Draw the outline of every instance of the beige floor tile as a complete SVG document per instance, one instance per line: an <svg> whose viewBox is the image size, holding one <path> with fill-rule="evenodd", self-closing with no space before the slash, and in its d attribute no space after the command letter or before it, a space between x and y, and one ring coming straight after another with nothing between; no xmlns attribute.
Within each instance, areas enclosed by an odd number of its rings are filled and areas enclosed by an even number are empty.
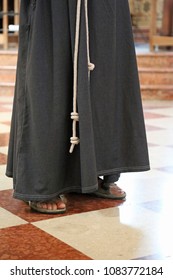
<svg viewBox="0 0 173 280"><path fill-rule="evenodd" d="M11 105L3 105L3 108L6 108L12 110L13 106L14 105L9 104Z"/></svg>
<svg viewBox="0 0 173 280"><path fill-rule="evenodd" d="M171 106L172 104L172 107L168 108L156 108L149 111L151 112L155 112L153 113L169 116L173 116L173 102L171 102L171 103L166 105ZM150 110L145 110L148 111Z"/></svg>
<svg viewBox="0 0 173 280"><path fill-rule="evenodd" d="M13 96L0 96L0 101L3 102L11 102L9 103L13 102Z"/></svg>
<svg viewBox="0 0 173 280"><path fill-rule="evenodd" d="M0 147L0 153L7 155L8 153L8 147L6 146L4 147Z"/></svg>
<svg viewBox="0 0 173 280"><path fill-rule="evenodd" d="M11 113L9 112L0 112L0 121L2 122L7 121L11 121Z"/></svg>
<svg viewBox="0 0 173 280"><path fill-rule="evenodd" d="M149 156L150 160L151 168L157 168L167 166L173 166L173 156L169 156L172 155L173 155L173 148L162 146L156 146L158 147L154 147L150 149L149 150ZM172 133L172 138L170 138L169 142L170 143L166 145L172 145L173 145L173 135ZM164 140L160 139L160 143L161 142ZM169 136L170 135L166 136L169 137ZM157 141L159 141L158 139ZM171 143L172 140L172 144Z"/></svg>
<svg viewBox="0 0 173 280"><path fill-rule="evenodd" d="M10 131L10 126L9 125L1 124L0 125L0 133L9 133Z"/></svg>
<svg viewBox="0 0 173 280"><path fill-rule="evenodd" d="M132 203L134 204L141 203L154 200L162 200L163 197L165 193L172 192L172 187L173 175L165 174L163 172L155 170L154 170L147 172L122 174L118 185L123 188L126 192L127 193L127 197L126 204Z"/></svg>
<svg viewBox="0 0 173 280"><path fill-rule="evenodd" d="M9 178L5 175L6 169L6 165L0 165L0 191L3 190L12 189L13 187L13 183L11 178Z"/></svg>
<svg viewBox="0 0 173 280"><path fill-rule="evenodd" d="M173 118L171 117L166 117L164 118L150 119L146 119L145 122L147 125L151 125L156 127L165 129L170 130L169 133L173 132ZM163 137L164 135L164 131L160 130L158 131L149 131L148 130L147 135L149 135L153 133L154 136L154 133L158 133L162 134Z"/></svg>
<svg viewBox="0 0 173 280"><path fill-rule="evenodd" d="M118 208L111 208L103 210L68 216L40 222L33 223L34 225L63 241L86 254L94 259L130 259L152 254L156 251L157 253L159 242L155 237L158 230L158 222L159 220L158 215L142 208L135 207L134 209L132 205L129 205Z"/></svg>
<svg viewBox="0 0 173 280"><path fill-rule="evenodd" d="M0 226L1 230L3 228L14 226L15 226L23 224L24 224L28 223L19 217L0 207Z"/></svg>

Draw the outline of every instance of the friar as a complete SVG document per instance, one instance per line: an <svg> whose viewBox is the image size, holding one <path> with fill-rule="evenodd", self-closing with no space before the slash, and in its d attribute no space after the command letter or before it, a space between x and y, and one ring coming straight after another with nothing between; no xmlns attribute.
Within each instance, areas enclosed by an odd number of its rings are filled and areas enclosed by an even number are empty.
<svg viewBox="0 0 173 280"><path fill-rule="evenodd" d="M63 196L73 192L113 199L125 199L126 193L116 184L122 172L131 172L146 171L150 169L149 163L147 142L135 51L128 0L21 0L20 13L19 43L17 71L11 128L6 175L13 178L14 188L13 197L28 202L31 208L39 212L48 213L64 213L66 209L66 201Z"/></svg>

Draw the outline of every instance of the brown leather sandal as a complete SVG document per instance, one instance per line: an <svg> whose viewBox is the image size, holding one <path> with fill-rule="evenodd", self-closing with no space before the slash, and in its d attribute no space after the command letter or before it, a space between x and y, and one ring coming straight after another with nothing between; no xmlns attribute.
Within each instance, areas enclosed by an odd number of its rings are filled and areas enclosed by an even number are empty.
<svg viewBox="0 0 173 280"><path fill-rule="evenodd" d="M58 198L50 200L51 201L30 201L29 204L30 208L38 212L46 214L62 214L66 212L66 207L65 203L66 199L65 199L64 195L60 195ZM50 210L49 208L50 204L52 208Z"/></svg>
<svg viewBox="0 0 173 280"><path fill-rule="evenodd" d="M105 187L102 179L99 178L98 181L98 190L93 193L91 193L98 197L110 199L120 200L125 199L126 195L126 192L124 191L119 187L118 187L116 183L111 183L110 182L109 187Z"/></svg>

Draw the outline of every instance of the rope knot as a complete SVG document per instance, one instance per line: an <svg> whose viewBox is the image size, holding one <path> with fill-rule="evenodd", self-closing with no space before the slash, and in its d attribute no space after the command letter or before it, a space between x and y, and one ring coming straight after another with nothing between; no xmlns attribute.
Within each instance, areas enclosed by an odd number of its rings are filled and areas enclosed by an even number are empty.
<svg viewBox="0 0 173 280"><path fill-rule="evenodd" d="M72 112L71 115L71 119L77 121L79 121L79 114L76 112Z"/></svg>
<svg viewBox="0 0 173 280"><path fill-rule="evenodd" d="M72 153L73 153L73 152L75 145L78 145L80 141L80 139L78 137L74 136L70 138L71 145L70 150L69 152Z"/></svg>
<svg viewBox="0 0 173 280"><path fill-rule="evenodd" d="M93 71L95 67L95 65L94 64L90 62L89 64L88 62L88 69L89 71Z"/></svg>
<svg viewBox="0 0 173 280"><path fill-rule="evenodd" d="M80 140L78 137L71 137L70 140L71 144L75 145L79 144Z"/></svg>

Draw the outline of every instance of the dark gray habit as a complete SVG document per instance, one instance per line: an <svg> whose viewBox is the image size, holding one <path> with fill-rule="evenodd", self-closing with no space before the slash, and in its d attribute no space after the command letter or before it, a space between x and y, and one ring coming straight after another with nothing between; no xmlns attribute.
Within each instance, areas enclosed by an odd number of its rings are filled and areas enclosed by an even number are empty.
<svg viewBox="0 0 173 280"><path fill-rule="evenodd" d="M62 193L71 192L79 192L86 193L95 191L97 187L97 176L124 172L149 171L149 164L146 137L141 100L136 60L129 10L128 0L88 0L88 11L90 38L90 51L91 61L96 65L89 82L88 75L86 37L86 27L84 9L84 0L82 2L78 71L78 95L77 99L78 109L80 119L77 132L80 137L80 144L76 146L73 153L69 154L70 139L72 132L72 121L69 116L72 111L73 91L73 60L75 33L76 7L77 0L21 0L21 9L17 73L9 147L8 160L6 175L13 178L14 184L14 197L23 200L45 200L53 198Z"/></svg>

